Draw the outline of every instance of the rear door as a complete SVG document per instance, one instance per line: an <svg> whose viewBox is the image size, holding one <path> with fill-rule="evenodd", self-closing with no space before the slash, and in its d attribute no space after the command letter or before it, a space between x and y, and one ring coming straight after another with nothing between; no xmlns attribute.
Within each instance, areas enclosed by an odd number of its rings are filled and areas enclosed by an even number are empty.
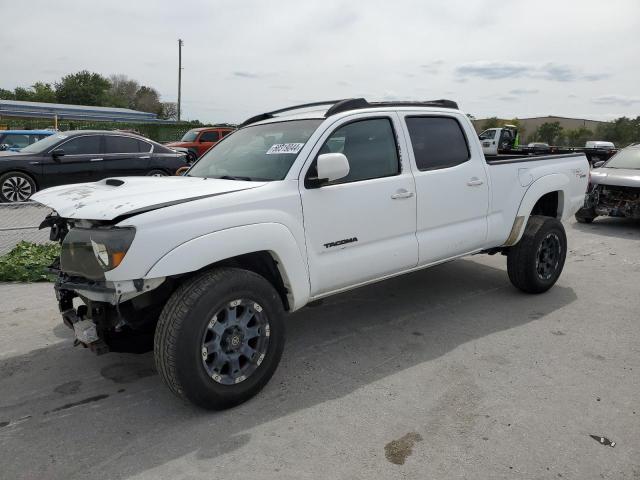
<svg viewBox="0 0 640 480"><path fill-rule="evenodd" d="M411 145L409 151L416 184L417 206L417 236L419 248L419 264L424 265L474 251L482 247L487 238L488 182L484 159L475 141L472 145L467 138L476 134L470 126L455 114L439 114L427 115L404 113L404 126Z"/></svg>
<svg viewBox="0 0 640 480"><path fill-rule="evenodd" d="M120 135L104 135L104 142L105 149L104 160L104 168L102 174L104 178L116 176L133 176L144 175L149 171L149 167L152 149L152 145L138 138Z"/></svg>
<svg viewBox="0 0 640 480"><path fill-rule="evenodd" d="M405 150L396 133L400 129L396 113L382 113L374 118L365 114L350 116L331 127L323 136L315 149L305 174L305 180L316 175L315 163L318 155L325 153L343 153L349 161L350 171L347 177L318 188L303 180L300 185L311 282L312 295L316 296L390 275L416 266L418 258L416 235L416 201L414 180L407 158L398 152Z"/></svg>
<svg viewBox="0 0 640 480"><path fill-rule="evenodd" d="M100 178L102 159L102 152L101 137L97 135L80 135L59 144L54 148L64 150L64 156L54 158L50 153L42 162L44 179L43 183L47 186L94 181Z"/></svg>

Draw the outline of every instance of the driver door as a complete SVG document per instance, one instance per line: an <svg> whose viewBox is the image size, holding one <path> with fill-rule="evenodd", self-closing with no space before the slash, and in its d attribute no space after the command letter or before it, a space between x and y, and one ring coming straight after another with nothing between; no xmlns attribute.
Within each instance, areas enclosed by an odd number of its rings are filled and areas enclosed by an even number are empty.
<svg viewBox="0 0 640 480"><path fill-rule="evenodd" d="M362 114L348 117L325 133L315 150L300 187L304 216L304 224L310 271L311 295L318 296L396 273L416 266L418 261L418 246L416 236L416 205L415 184L406 155L400 156L398 151L406 151L406 145L398 145L400 128L397 115L390 113L374 118ZM349 161L350 171L346 177L317 188L307 180L315 175L315 163L318 155L332 152L343 153Z"/></svg>
<svg viewBox="0 0 640 480"><path fill-rule="evenodd" d="M94 181L100 179L101 164L103 160L102 153L102 145L101 136L97 135L84 135L71 138L67 141L56 146L55 149L60 149L64 150L64 155L56 158L52 156L43 163L43 175L48 186Z"/></svg>

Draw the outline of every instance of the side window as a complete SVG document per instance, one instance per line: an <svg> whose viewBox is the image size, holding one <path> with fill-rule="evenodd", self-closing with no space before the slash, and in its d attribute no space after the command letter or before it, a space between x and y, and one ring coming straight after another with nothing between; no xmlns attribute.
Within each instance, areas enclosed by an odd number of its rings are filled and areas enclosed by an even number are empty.
<svg viewBox="0 0 640 480"><path fill-rule="evenodd" d="M201 134L199 141L202 142L216 142L219 140L220 136L218 131L209 131Z"/></svg>
<svg viewBox="0 0 640 480"><path fill-rule="evenodd" d="M105 136L105 153L111 154L126 153L139 153L139 142L136 138L120 136Z"/></svg>
<svg viewBox="0 0 640 480"><path fill-rule="evenodd" d="M326 140L319 153L343 153L349 161L350 171L346 177L331 184L352 182L396 175L400 172L398 153L391 121L385 117L358 121L340 127Z"/></svg>
<svg viewBox="0 0 640 480"><path fill-rule="evenodd" d="M100 136L81 136L83 137L74 138L60 146L64 151L66 155L81 155L85 154L87 155L100 153Z"/></svg>
<svg viewBox="0 0 640 480"><path fill-rule="evenodd" d="M469 160L470 156L466 138L457 120L449 117L408 117L406 121L418 170L422 171L452 167L463 163Z"/></svg>
<svg viewBox="0 0 640 480"><path fill-rule="evenodd" d="M138 144L138 151L146 153L151 152L152 148L152 145L147 142L141 140L137 140Z"/></svg>
<svg viewBox="0 0 640 480"><path fill-rule="evenodd" d="M233 131L231 130L225 130L221 131L222 138L223 137L224 137L231 133Z"/></svg>
<svg viewBox="0 0 640 480"><path fill-rule="evenodd" d="M22 148L27 146L30 144L28 135L18 134L7 134L2 142L9 145L13 148Z"/></svg>

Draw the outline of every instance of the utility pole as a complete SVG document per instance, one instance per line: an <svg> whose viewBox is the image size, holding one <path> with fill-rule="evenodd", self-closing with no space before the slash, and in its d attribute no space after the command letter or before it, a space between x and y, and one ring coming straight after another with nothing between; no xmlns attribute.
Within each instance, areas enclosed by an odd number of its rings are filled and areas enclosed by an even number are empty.
<svg viewBox="0 0 640 480"><path fill-rule="evenodd" d="M179 39L178 38L179 54L179 58L178 81L178 89L177 112L177 117L178 123L181 119L181 78L182 62L182 58L181 51L182 53L183 40Z"/></svg>

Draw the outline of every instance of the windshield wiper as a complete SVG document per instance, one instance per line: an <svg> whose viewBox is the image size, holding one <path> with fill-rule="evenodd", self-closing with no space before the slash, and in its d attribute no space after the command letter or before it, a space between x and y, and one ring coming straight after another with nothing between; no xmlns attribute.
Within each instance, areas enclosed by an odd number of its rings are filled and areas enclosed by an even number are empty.
<svg viewBox="0 0 640 480"><path fill-rule="evenodd" d="M214 177L212 178L220 179L235 180L252 181L252 178L250 177L244 176L240 176L222 175L224 176Z"/></svg>

